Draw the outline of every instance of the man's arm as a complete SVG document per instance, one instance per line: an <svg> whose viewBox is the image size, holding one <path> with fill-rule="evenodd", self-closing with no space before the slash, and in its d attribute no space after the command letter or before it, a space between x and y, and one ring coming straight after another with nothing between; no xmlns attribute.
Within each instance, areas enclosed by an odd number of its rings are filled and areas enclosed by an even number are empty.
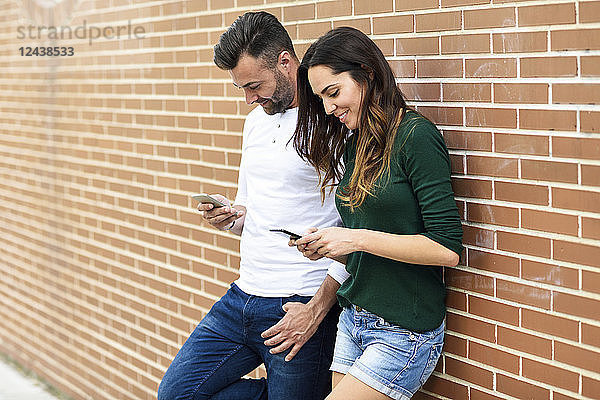
<svg viewBox="0 0 600 400"><path fill-rule="evenodd" d="M292 348L284 360L288 361L292 360L305 343L309 340L316 331L318 327L336 301L336 293L341 284L339 283L329 275L327 275L314 297L306 304L295 302L289 302L282 306L286 314L277 324L260 334L264 338L270 338L264 341L266 346L276 346L269 351L273 354L280 353L292 347Z"/></svg>

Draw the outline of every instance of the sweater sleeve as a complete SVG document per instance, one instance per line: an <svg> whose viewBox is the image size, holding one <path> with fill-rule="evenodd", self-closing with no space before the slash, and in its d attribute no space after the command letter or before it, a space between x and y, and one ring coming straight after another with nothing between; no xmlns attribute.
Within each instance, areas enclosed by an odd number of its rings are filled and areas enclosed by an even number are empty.
<svg viewBox="0 0 600 400"><path fill-rule="evenodd" d="M423 117L418 117L410 120L406 126L404 138L400 138L403 143L401 150L401 155L407 176L419 205L423 220L425 231L423 235L460 255L463 251L462 240L462 227L451 184L450 176L451 172L449 154L441 134L433 124Z"/></svg>

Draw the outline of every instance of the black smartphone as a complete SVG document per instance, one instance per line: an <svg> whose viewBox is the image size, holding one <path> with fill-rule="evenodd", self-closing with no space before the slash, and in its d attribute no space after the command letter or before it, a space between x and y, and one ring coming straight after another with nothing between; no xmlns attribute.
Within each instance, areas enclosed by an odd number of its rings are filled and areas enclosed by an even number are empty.
<svg viewBox="0 0 600 400"><path fill-rule="evenodd" d="M289 236L291 238L289 239L295 240L299 239L303 236L292 232L285 229L268 229L273 232L277 232L282 233Z"/></svg>

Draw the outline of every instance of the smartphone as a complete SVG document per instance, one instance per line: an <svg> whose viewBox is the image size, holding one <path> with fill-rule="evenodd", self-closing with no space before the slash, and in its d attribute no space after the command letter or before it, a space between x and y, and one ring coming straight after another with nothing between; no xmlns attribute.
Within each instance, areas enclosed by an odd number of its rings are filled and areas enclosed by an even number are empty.
<svg viewBox="0 0 600 400"><path fill-rule="evenodd" d="M268 229L273 232L277 232L282 233L289 236L291 238L289 239L295 240L299 239L303 236L292 232L285 229Z"/></svg>
<svg viewBox="0 0 600 400"><path fill-rule="evenodd" d="M197 194L190 196L199 202L202 203L208 203L212 204L215 208L218 207L224 207L227 205L222 202L207 194Z"/></svg>

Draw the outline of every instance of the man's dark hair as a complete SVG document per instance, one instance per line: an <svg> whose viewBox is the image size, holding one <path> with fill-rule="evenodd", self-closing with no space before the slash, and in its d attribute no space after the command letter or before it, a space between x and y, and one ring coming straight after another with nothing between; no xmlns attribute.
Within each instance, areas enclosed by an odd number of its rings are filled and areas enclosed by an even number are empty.
<svg viewBox="0 0 600 400"><path fill-rule="evenodd" d="M289 52L293 57L297 58L294 51L293 45L288 33L275 16L266 12L248 12L237 18L229 28L220 36L219 43L214 46L214 63L223 70L230 70L236 67L241 55L246 54L263 60L269 68L276 64L279 54L284 50Z"/></svg>

